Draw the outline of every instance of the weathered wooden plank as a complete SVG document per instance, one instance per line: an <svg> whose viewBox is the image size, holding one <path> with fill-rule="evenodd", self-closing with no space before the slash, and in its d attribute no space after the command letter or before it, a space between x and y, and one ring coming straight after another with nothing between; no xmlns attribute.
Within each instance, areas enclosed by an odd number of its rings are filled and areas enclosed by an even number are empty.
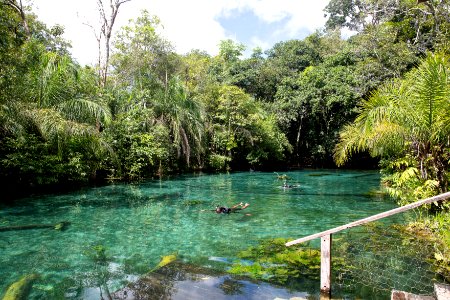
<svg viewBox="0 0 450 300"><path fill-rule="evenodd" d="M330 296L331 292L331 253L332 235L327 235L322 237L321 238L321 272L320 276L321 286L321 290L320 288L321 295L326 295Z"/></svg>
<svg viewBox="0 0 450 300"><path fill-rule="evenodd" d="M450 299L450 285L446 284L439 284L435 283L434 286L434 288L437 300L446 300Z"/></svg>
<svg viewBox="0 0 450 300"><path fill-rule="evenodd" d="M361 225L384 218L400 213L404 212L423 205L428 204L435 202L446 200L450 199L450 191L433 197L422 200L400 207L381 213L362 219L340 226L321 232L298 239L286 243L286 246L290 246L296 244L301 243L317 238L335 233L349 228Z"/></svg>

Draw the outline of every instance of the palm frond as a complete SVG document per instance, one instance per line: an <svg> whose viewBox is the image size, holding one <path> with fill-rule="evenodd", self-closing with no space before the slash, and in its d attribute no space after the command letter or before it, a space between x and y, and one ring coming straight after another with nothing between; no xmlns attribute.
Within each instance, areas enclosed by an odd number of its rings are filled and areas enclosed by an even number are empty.
<svg viewBox="0 0 450 300"><path fill-rule="evenodd" d="M73 98L79 77L77 67L68 56L60 56L56 53L48 52L41 59L41 68L35 72L35 82L33 86L35 90L33 94L36 94L36 101L40 107L50 107L68 99Z"/></svg>
<svg viewBox="0 0 450 300"><path fill-rule="evenodd" d="M368 150L372 156L392 156L396 157L409 153L414 156L417 164L422 169L424 161L428 161L433 171L437 170L442 173L445 165L436 162L442 161L442 157L432 161L428 158L439 153L429 153L434 149L442 149L448 142L450 134L450 109L449 60L447 55L435 54L427 57L418 68L410 72L404 80L392 81L383 85L378 91L374 92L368 100L362 102L360 106L361 112L353 123L344 127L340 134L340 142L336 145L334 157L337 164L342 165L353 152ZM442 175L439 179L441 186L446 186L446 179Z"/></svg>
<svg viewBox="0 0 450 300"><path fill-rule="evenodd" d="M410 122L417 135L433 140L440 139L444 136L448 135L449 121L450 98L449 71L448 60L445 55L441 55L437 54L433 55L430 54L424 62L415 70L408 74L407 81L412 88L409 97L409 101L405 103L408 107L408 111L412 112L413 117L410 118Z"/></svg>
<svg viewBox="0 0 450 300"><path fill-rule="evenodd" d="M340 141L336 145L334 151L334 159L337 165L341 166L348 160L350 156L356 152L363 151L368 149L368 141L362 133L361 135L361 128L355 123L344 126L340 133Z"/></svg>
<svg viewBox="0 0 450 300"><path fill-rule="evenodd" d="M89 125L68 120L59 112L52 109L43 108L39 109L33 109L28 111L27 113L29 117L34 123L39 130L43 138L56 145L60 153L71 137L80 137L89 138L96 135L97 133L94 126Z"/></svg>
<svg viewBox="0 0 450 300"><path fill-rule="evenodd" d="M366 136L367 142L366 142L372 156L383 156L397 153L397 154L401 153L404 148L405 143L406 139L407 130L402 125L386 121L385 122L381 122Z"/></svg>
<svg viewBox="0 0 450 300"><path fill-rule="evenodd" d="M334 159L337 165L340 166L344 164L353 153L365 151L369 151L372 156L381 156L400 151L403 149L404 144L405 128L399 124L387 121L379 120L374 124L372 119L368 118L364 119L360 118L359 122L355 122L351 124L344 126L340 133L340 140L337 144L334 151Z"/></svg>
<svg viewBox="0 0 450 300"><path fill-rule="evenodd" d="M2 135L7 134L20 135L24 130L24 124L26 124L26 119L23 114L23 109L21 109L21 105L17 103L6 102L5 104L0 105L0 130Z"/></svg>
<svg viewBox="0 0 450 300"><path fill-rule="evenodd" d="M394 122L399 120L401 113L399 104L400 95L402 90L401 85L398 81L389 81L378 90L372 93L368 100L363 100L360 105L360 109L361 113L357 116L355 122L364 124L364 130L369 131L379 123L388 120Z"/></svg>
<svg viewBox="0 0 450 300"><path fill-rule="evenodd" d="M72 100L68 100L58 104L55 108L59 111L69 120L94 124L97 122L109 123L111 119L111 114L108 108L105 106L88 99L76 99Z"/></svg>
<svg viewBox="0 0 450 300"><path fill-rule="evenodd" d="M195 100L188 97L186 91L179 78L175 77L168 82L166 90L157 94L156 100L153 104L156 118L164 123L169 127L174 146L179 156L183 153L188 164L191 154L192 144L195 144L195 149L200 151L203 131L203 110L200 104Z"/></svg>

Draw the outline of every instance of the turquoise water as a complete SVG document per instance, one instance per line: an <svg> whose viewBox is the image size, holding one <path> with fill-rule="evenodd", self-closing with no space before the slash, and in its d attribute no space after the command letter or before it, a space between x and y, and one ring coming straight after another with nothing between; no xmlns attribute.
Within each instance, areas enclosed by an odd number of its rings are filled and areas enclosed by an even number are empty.
<svg viewBox="0 0 450 300"><path fill-rule="evenodd" d="M289 183L298 187L284 189L274 173L253 172L216 175L199 175L183 176L168 180L146 182L139 184L117 184L84 190L68 194L39 196L23 199L12 206L0 207L0 227L33 224L50 224L65 221L71 222L66 230L41 229L0 232L0 295L4 293L7 287L25 274L38 273L42 277L33 289L31 299L44 299L58 296L70 299L98 299L98 286L106 284L110 291L115 291L155 266L162 256L175 253L185 262L200 264L207 267L219 261L232 261L238 252L258 243L260 239L277 237L298 238L380 212L394 208L394 203L381 198L368 196L368 192L379 189L379 176L378 172L340 171L306 171L285 172L290 178ZM214 209L216 205L230 206L241 201L251 203L247 209L239 213L219 215L207 210ZM107 267L100 267L95 258L103 248L107 263Z"/></svg>

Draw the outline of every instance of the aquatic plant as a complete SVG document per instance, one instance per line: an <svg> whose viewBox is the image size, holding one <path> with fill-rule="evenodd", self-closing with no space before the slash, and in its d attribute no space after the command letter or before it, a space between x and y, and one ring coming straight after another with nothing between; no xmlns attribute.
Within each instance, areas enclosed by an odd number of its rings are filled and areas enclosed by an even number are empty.
<svg viewBox="0 0 450 300"><path fill-rule="evenodd" d="M123 271L127 274L142 274L147 273L149 269L149 265L148 261L146 261L145 257L140 254L133 254L133 255L129 257L124 260L123 269Z"/></svg>
<svg viewBox="0 0 450 300"><path fill-rule="evenodd" d="M277 179L282 180L287 180L292 178L285 174L280 175L279 173L275 172L274 172L277 176L276 175Z"/></svg>
<svg viewBox="0 0 450 300"><path fill-rule="evenodd" d="M394 227L402 234L402 244L408 243L415 244L419 244L421 248L427 247L427 249L424 256L432 266L433 271L444 279L445 281L450 282L450 233L448 229L450 224L450 212L440 212L431 217L424 218L420 221L411 223L406 226L398 226Z"/></svg>
<svg viewBox="0 0 450 300"><path fill-rule="evenodd" d="M448 252L438 250L436 241L432 239L428 228L406 226L397 224L389 226L380 222L374 222L353 230L344 235L335 235L340 237L333 240L333 277L341 289L349 291L354 290L355 286L362 287L369 287L374 291L387 295L393 287L419 294L426 294L431 293L434 282L449 282L449 261ZM336 256L344 262L336 268L334 262ZM359 295L364 298L364 294Z"/></svg>
<svg viewBox="0 0 450 300"><path fill-rule="evenodd" d="M28 299L28 296L35 281L39 278L39 274L29 274L24 276L20 279L21 280L15 282L9 286L3 298L3 300L23 300Z"/></svg>
<svg viewBox="0 0 450 300"><path fill-rule="evenodd" d="M206 201L198 200L187 200L183 202L183 205L188 206L193 206L201 204L202 204Z"/></svg>
<svg viewBox="0 0 450 300"><path fill-rule="evenodd" d="M161 257L161 261L149 272L152 272L171 263L177 259L177 258L176 254L172 254Z"/></svg>
<svg viewBox="0 0 450 300"><path fill-rule="evenodd" d="M282 238L263 240L259 245L251 247L238 253L239 260L235 261L232 266L227 272L239 275L247 275L254 279L271 281L281 284L286 283L289 279L302 278L317 279L319 275L320 265L320 250L310 248L307 244L302 246L286 247L285 244L288 240Z"/></svg>
<svg viewBox="0 0 450 300"><path fill-rule="evenodd" d="M106 253L106 247L100 244L93 246L90 248L84 251L84 254L91 259L97 264L106 264L106 263L108 259Z"/></svg>
<svg viewBox="0 0 450 300"><path fill-rule="evenodd" d="M378 198L383 199L388 196L388 195L387 191L378 189L371 189L373 190L369 190L368 192L364 194L364 196L372 198Z"/></svg>
<svg viewBox="0 0 450 300"><path fill-rule="evenodd" d="M65 230L70 223L71 222L64 221L62 222L58 222L60 223L55 224L54 228L55 230L59 230L61 231Z"/></svg>

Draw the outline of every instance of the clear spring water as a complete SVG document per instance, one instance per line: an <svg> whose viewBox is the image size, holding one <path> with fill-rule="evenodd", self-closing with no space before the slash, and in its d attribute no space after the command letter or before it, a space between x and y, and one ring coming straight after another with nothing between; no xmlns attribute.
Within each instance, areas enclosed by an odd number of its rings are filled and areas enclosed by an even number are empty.
<svg viewBox="0 0 450 300"><path fill-rule="evenodd" d="M70 299L89 298L89 291L94 291L101 281L106 282L111 292L119 289L156 265L162 256L175 253L185 261L208 266L215 260L232 260L239 251L256 244L260 239L277 237L298 238L390 209L395 206L391 201L368 196L368 192L379 189L379 176L378 172L305 170L285 173L290 177L289 183L300 187L284 189L276 174L255 172L214 175L197 175L183 176L168 180L146 182L139 184L119 184L87 189L67 194L30 197L16 202L13 206L0 206L0 227L33 224L49 224L67 221L71 223L66 230L38 229L0 232L0 296L4 293L7 287L25 274L39 273L42 277L30 296L35 299L49 299L56 296ZM241 201L251 203L247 209L239 213L219 215L209 211L217 205L230 206ZM92 260L96 247L103 247L108 258L109 272L106 276ZM93 299L98 299L98 293L91 292Z"/></svg>

